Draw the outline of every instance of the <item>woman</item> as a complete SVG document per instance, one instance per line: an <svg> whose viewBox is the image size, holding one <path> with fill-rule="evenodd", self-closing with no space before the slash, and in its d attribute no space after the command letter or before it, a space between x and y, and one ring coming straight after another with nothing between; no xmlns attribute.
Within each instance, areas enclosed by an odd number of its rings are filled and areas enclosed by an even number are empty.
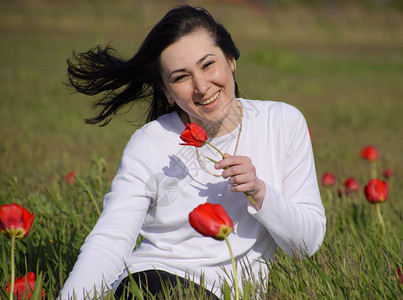
<svg viewBox="0 0 403 300"><path fill-rule="evenodd" d="M151 31L133 58L127 61L117 58L111 50L98 48L76 56L69 62L69 81L78 91L88 95L106 93L97 103L101 109L97 117L86 121L106 125L117 111L127 104L147 98L152 98L147 124L135 132L124 150L119 170L113 181L110 192L105 196L103 213L82 247L78 259L61 292L62 298L66 299L75 293L79 297L117 288L117 297L130 281L128 275L153 294L161 290L161 280L175 284L177 279L186 285L190 277L196 285L203 279L207 294L214 298L222 296L220 288L232 270L230 257L225 243L200 235L189 225L188 215L197 205L208 202L221 204L234 222L234 232L229 238L238 265L248 269L249 279L267 275L266 261L272 258L278 247L290 255L301 253L312 255L317 251L323 240L326 220L319 193L310 138L305 120L298 110L284 103L269 101L252 101L238 98L238 89L234 78L239 52L225 28L216 22L207 11L189 6L181 6L168 12ZM210 147L197 148L180 145L179 136L189 121L198 124L207 131L210 142L227 154L222 160ZM145 239L133 253L139 232ZM206 156L219 160L215 165ZM254 201L250 202L244 193L249 194ZM242 271L237 276L242 280Z"/></svg>

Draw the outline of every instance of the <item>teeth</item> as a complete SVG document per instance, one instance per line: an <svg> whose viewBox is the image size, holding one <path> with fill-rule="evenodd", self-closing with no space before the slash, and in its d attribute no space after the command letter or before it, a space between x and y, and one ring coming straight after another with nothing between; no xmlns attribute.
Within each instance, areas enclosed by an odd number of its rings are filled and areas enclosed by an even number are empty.
<svg viewBox="0 0 403 300"><path fill-rule="evenodd" d="M220 92L218 92L210 98L200 103L202 105L206 105L211 103L217 99L219 95Z"/></svg>

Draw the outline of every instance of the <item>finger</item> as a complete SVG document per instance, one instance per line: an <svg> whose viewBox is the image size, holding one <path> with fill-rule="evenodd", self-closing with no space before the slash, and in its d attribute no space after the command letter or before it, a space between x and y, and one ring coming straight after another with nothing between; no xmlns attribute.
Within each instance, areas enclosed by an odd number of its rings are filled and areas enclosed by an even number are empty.
<svg viewBox="0 0 403 300"><path fill-rule="evenodd" d="M225 162L229 157L230 159L231 155L227 153L225 153L224 156L224 158L216 163L214 166L216 169L222 169L226 167L227 167L227 163Z"/></svg>
<svg viewBox="0 0 403 300"><path fill-rule="evenodd" d="M251 176L248 174L242 174L240 175L234 176L229 178L228 183L232 186L244 184L249 182L250 180L251 182Z"/></svg>
<svg viewBox="0 0 403 300"><path fill-rule="evenodd" d="M231 165L230 167L225 169L222 174L223 178L228 178L239 175L247 173L247 172L243 165Z"/></svg>
<svg viewBox="0 0 403 300"><path fill-rule="evenodd" d="M236 192L244 192L250 194L254 194L255 192L255 187L253 183L248 181L248 182L241 184L231 185L230 187L231 191Z"/></svg>
<svg viewBox="0 0 403 300"><path fill-rule="evenodd" d="M232 156L228 153L225 153L224 156L224 158L228 158Z"/></svg>
<svg viewBox="0 0 403 300"><path fill-rule="evenodd" d="M227 178L243 174L250 174L251 176L255 176L255 169L254 165L250 164L238 164L236 165L232 165L228 168L227 168L223 171L222 176L225 178Z"/></svg>
<svg viewBox="0 0 403 300"><path fill-rule="evenodd" d="M228 168L235 165L246 164L250 164L251 162L250 158L245 156L230 156L220 161L215 164L215 168L218 169Z"/></svg>

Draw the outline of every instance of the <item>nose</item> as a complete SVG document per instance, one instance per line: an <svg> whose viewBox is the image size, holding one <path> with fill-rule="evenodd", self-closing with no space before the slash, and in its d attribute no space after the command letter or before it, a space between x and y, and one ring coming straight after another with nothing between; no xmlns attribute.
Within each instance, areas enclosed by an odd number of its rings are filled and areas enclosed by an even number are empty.
<svg viewBox="0 0 403 300"><path fill-rule="evenodd" d="M209 88L209 82L204 74L198 74L193 77L193 81L195 93L198 94L205 95L207 92Z"/></svg>

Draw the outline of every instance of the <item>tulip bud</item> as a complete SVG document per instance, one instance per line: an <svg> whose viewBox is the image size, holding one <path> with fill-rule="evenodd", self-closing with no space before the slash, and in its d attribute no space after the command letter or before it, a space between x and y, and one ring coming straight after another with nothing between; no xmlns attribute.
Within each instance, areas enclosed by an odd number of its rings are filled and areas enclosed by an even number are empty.
<svg viewBox="0 0 403 300"><path fill-rule="evenodd" d="M401 284L403 284L403 275L401 270L399 266L397 269L397 273L400 280Z"/></svg>
<svg viewBox="0 0 403 300"><path fill-rule="evenodd" d="M189 123L191 124L186 124L186 128L182 133L180 137L184 143L181 143L181 145L186 145L198 147L202 147L207 139L208 137L207 132L202 128L198 125L194 123Z"/></svg>
<svg viewBox="0 0 403 300"><path fill-rule="evenodd" d="M365 159L369 161L375 161L379 159L378 153L375 147L371 146L368 146L366 147L360 151L360 155Z"/></svg>
<svg viewBox="0 0 403 300"><path fill-rule="evenodd" d="M359 190L359 185L357 181L352 177L351 177L347 179L346 180L344 184L346 189L346 193L355 192Z"/></svg>
<svg viewBox="0 0 403 300"><path fill-rule="evenodd" d="M326 187L330 187L335 185L336 180L335 176L331 173L330 172L326 172L322 177L321 181L322 185L322 186Z"/></svg>
<svg viewBox="0 0 403 300"><path fill-rule="evenodd" d="M394 175L394 171L390 169L386 169L383 171L383 175L385 179L389 179L393 177Z"/></svg>
<svg viewBox="0 0 403 300"><path fill-rule="evenodd" d="M227 214L223 207L219 204L204 203L200 205L193 210L189 215L189 221L192 227L201 234L208 237L211 237L218 240L223 240L227 236L233 231L233 223L231 219Z"/></svg>
<svg viewBox="0 0 403 300"><path fill-rule="evenodd" d="M23 299L30 299L32 295L32 293L35 289L35 275L32 271L24 276L18 277L15 281L15 286L14 293L13 293L17 298L18 300ZM5 288L8 293L10 293L11 286L10 288L11 283L7 284ZM41 290L41 297L43 300L44 296L44 292L42 288Z"/></svg>
<svg viewBox="0 0 403 300"><path fill-rule="evenodd" d="M70 185L74 184L76 181L75 175L75 171L73 170L69 172L64 178L66 183Z"/></svg>
<svg viewBox="0 0 403 300"><path fill-rule="evenodd" d="M4 234L6 237L10 238L14 236L16 238L24 238L28 235L34 220L34 214L30 214L28 210L21 206L15 203L8 205L2 205L0 208L0 233Z"/></svg>
<svg viewBox="0 0 403 300"><path fill-rule="evenodd" d="M373 179L369 181L368 185L364 187L364 193L367 200L371 203L378 203L385 202L387 198L388 194L388 183L382 181L378 179Z"/></svg>

